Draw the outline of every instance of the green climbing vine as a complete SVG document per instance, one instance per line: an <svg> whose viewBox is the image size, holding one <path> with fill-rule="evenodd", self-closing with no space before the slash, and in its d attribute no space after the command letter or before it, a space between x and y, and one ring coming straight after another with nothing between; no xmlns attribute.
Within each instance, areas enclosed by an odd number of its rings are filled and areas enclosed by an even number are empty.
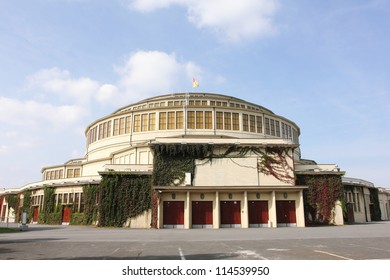
<svg viewBox="0 0 390 280"><path fill-rule="evenodd" d="M99 185L93 185L89 184L83 186L84 204L84 212L81 218L77 217L79 219L83 218L82 224L87 225L89 225L97 221L98 217L98 199L97 199L99 191Z"/></svg>
<svg viewBox="0 0 390 280"><path fill-rule="evenodd" d="M16 194L7 194L6 196L6 200L8 204L8 214L11 208L14 210L16 220L18 217L19 200L19 196Z"/></svg>
<svg viewBox="0 0 390 280"><path fill-rule="evenodd" d="M294 182L295 177L293 175L293 167L288 162L289 158L292 162L292 155L289 154L290 148L282 147L264 147L266 148L251 146L231 146L224 154L216 157L244 157L250 154L254 154L258 156L260 160L258 164L258 170L262 173L266 175L270 175L283 182L290 183Z"/></svg>
<svg viewBox="0 0 390 280"><path fill-rule="evenodd" d="M55 189L47 186L46 187L45 185L44 190L43 211L40 213L39 218L39 223L52 224L60 224L61 222L61 215L58 210L59 209L55 207Z"/></svg>
<svg viewBox="0 0 390 280"><path fill-rule="evenodd" d="M102 179L99 188L99 209L98 226L111 226L122 227L129 218L135 217L150 209L151 209L151 175L109 173L102 175Z"/></svg>
<svg viewBox="0 0 390 280"><path fill-rule="evenodd" d="M369 188L370 194L370 200L372 204L373 202L373 213L371 213L371 217L373 221L380 221L381 219L381 213L379 201L379 190L376 188Z"/></svg>
<svg viewBox="0 0 390 280"><path fill-rule="evenodd" d="M328 224L332 220L333 210L337 200L343 199L343 189L340 175L297 175L297 185L307 185L308 189L304 191L305 218L307 223L322 224Z"/></svg>
<svg viewBox="0 0 390 280"><path fill-rule="evenodd" d="M30 222L32 219L33 213L32 209L31 190L28 190L23 192L23 199L22 210L26 211L27 217L27 223L31 223Z"/></svg>

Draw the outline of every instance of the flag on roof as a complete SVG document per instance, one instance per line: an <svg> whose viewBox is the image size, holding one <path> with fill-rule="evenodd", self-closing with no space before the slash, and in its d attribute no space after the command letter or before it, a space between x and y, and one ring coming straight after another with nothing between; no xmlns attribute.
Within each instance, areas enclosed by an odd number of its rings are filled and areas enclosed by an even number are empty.
<svg viewBox="0 0 390 280"><path fill-rule="evenodd" d="M198 82L194 77L192 82L193 84L193 88L199 87L199 83Z"/></svg>

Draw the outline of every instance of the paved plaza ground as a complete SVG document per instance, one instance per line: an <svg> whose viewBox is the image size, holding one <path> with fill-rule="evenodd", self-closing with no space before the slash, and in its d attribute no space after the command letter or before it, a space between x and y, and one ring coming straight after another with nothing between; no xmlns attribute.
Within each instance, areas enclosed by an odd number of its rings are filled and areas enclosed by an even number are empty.
<svg viewBox="0 0 390 280"><path fill-rule="evenodd" d="M241 260L345 260L390 259L390 221L375 223L335 226L296 228L227 229L193 229L189 230L177 229L150 229L100 228L89 226L63 226L29 225L27 231L0 234L0 260L133 260ZM9 227L17 228L18 224L9 224ZM0 227L7 227L5 223L0 223Z"/></svg>

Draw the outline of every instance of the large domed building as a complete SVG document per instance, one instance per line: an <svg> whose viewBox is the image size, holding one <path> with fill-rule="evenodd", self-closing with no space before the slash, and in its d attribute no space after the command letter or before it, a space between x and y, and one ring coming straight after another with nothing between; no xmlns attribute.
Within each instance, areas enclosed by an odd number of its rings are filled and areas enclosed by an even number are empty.
<svg viewBox="0 0 390 280"><path fill-rule="evenodd" d="M93 122L85 129L86 143L86 154L84 158L70 160L64 164L42 168L42 181L27 185L17 190L8 190L20 194L19 208L29 200L31 222L47 222L49 216L67 224L78 218L102 225L125 225L136 228L189 228L252 227L305 226L303 192L306 186L296 184L295 175L297 168L302 171L305 164L300 160L299 128L294 122L263 107L231 96L207 93L175 93L150 98L131 104ZM3 219L7 210L4 202L0 209ZM50 216L50 212L57 213L57 218Z"/></svg>

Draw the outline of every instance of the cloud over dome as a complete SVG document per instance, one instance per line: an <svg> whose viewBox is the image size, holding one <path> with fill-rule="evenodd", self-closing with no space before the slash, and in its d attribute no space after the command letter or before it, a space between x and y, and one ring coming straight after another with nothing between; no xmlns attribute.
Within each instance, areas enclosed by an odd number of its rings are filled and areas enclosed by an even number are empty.
<svg viewBox="0 0 390 280"><path fill-rule="evenodd" d="M217 37L225 41L238 41L244 39L252 39L270 35L274 33L277 29L273 21L273 17L278 9L279 5L277 0L214 0L212 1L206 0L130 0L129 5L130 9L141 12L151 12L155 10L175 5L184 6L187 10L187 17L190 22L200 29L206 29L217 35Z"/></svg>

